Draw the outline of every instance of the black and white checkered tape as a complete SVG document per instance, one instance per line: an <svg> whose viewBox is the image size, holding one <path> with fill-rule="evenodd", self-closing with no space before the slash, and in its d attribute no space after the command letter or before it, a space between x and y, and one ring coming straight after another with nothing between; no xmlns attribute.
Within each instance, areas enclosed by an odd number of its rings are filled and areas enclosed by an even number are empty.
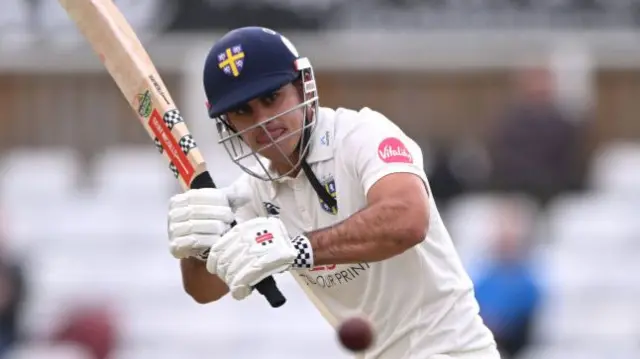
<svg viewBox="0 0 640 359"><path fill-rule="evenodd" d="M175 125L184 121L178 109L173 109L166 112L163 117L163 120L169 129L172 130L175 126ZM185 155L189 153L189 151L197 146L197 145L191 134L187 134L180 139L179 142L181 149ZM158 138L154 138L154 144L161 154L165 151L164 150L161 143ZM169 168L177 179L179 176L179 172L174 164L170 162Z"/></svg>

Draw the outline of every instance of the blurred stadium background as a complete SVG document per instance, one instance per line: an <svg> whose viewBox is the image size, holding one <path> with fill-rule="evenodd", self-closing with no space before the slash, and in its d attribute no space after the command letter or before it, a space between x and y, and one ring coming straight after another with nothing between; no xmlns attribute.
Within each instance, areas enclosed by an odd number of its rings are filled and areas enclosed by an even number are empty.
<svg viewBox="0 0 640 359"><path fill-rule="evenodd" d="M640 359L640 220L640 46L640 2L632 0L219 0L117 0L118 4L140 35L210 162L216 181L228 185L239 173L216 143L215 130L205 113L200 74L204 53L217 37L230 28L253 24L282 30L314 64L323 106L371 107L386 114L424 147L427 171L444 219L476 284L483 316L494 331L506 356L518 359ZM0 201L2 217L0 288L0 359L80 359L291 358L322 359L347 357L337 344L334 335L287 275L278 280L290 302L276 312L257 295L240 304L229 300L206 306L197 305L182 291L178 266L166 249L165 221L167 197L178 190L167 168L110 79L55 0L1 0L0 5Z"/></svg>

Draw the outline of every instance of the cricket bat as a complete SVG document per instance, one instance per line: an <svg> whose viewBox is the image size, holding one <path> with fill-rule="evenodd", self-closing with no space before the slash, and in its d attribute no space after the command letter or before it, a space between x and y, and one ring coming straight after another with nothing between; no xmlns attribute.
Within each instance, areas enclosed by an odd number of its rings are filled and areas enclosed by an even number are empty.
<svg viewBox="0 0 640 359"><path fill-rule="evenodd" d="M205 161L184 121L149 56L127 20L111 0L58 0L95 51L133 110L145 129L153 140L158 150L168 161L169 168L178 180L184 190L200 188L216 188L212 178L207 170ZM273 277L269 277L256 285L256 289L266 297L272 307L280 307L287 301L277 287Z"/></svg>

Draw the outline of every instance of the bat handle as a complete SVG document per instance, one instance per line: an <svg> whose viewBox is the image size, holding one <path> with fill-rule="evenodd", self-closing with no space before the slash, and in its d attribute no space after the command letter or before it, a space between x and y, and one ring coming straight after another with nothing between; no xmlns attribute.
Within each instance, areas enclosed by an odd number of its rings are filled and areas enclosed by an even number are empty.
<svg viewBox="0 0 640 359"><path fill-rule="evenodd" d="M256 290L266 298L270 305L274 308L280 307L286 303L286 299L277 286L275 280L271 275L258 283L255 287Z"/></svg>
<svg viewBox="0 0 640 359"><path fill-rule="evenodd" d="M271 275L257 284L254 288L267 299L270 305L274 308L280 307L286 303L286 299L277 286L275 280ZM203 188L216 188L215 184L207 170L193 179L190 188L194 189ZM238 224L234 221L231 225L232 227Z"/></svg>

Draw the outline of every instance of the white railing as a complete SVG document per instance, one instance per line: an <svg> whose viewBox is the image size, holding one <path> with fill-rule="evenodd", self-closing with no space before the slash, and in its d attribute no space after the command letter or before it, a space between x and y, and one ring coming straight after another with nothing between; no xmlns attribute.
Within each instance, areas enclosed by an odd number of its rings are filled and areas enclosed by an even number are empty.
<svg viewBox="0 0 640 359"><path fill-rule="evenodd" d="M447 70L501 67L519 65L532 59L545 57L550 52L570 46L582 49L591 55L597 67L612 68L637 68L640 63L639 32L629 31L581 32L565 31L524 31L516 32L494 31L452 32L448 31L384 32L337 31L308 34L300 33L286 34L296 45L301 53L310 58L317 69L390 70ZM52 72L101 71L101 65L87 47L82 39L68 34L47 39L48 43L33 43L23 37L19 43L13 43L0 35L0 72L15 71ZM194 50L210 46L222 33L192 35L169 35L161 37L146 35L139 35L160 70L182 70L185 56Z"/></svg>

